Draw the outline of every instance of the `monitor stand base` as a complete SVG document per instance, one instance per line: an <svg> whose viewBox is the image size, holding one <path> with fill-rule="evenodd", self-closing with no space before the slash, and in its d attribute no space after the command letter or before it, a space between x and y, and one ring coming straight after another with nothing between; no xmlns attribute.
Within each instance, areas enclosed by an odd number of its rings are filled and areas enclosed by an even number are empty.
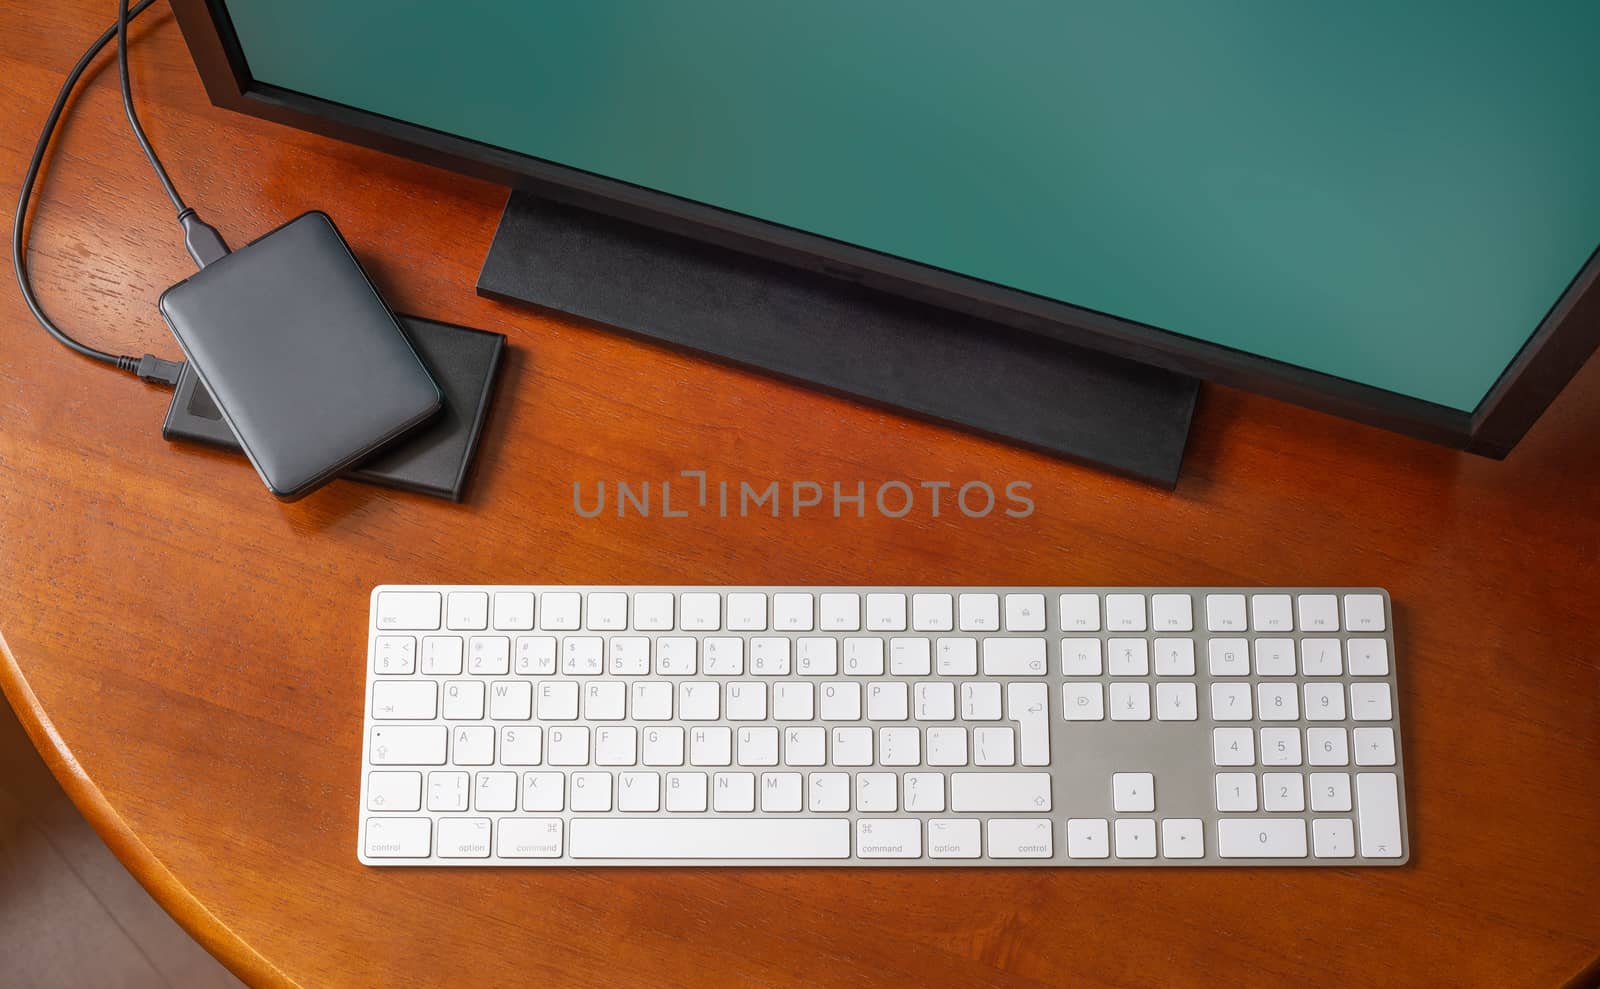
<svg viewBox="0 0 1600 989"><path fill-rule="evenodd" d="M816 273L518 192L511 194L476 287L485 296L569 314L616 330L1106 469L1170 488L1176 485L1198 390L1195 378L1070 346L948 311L901 299Z"/></svg>

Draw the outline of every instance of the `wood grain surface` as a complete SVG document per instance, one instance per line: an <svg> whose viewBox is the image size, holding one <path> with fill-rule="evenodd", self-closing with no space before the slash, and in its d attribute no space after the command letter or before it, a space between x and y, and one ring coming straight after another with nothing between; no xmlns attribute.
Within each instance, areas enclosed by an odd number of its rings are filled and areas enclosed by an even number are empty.
<svg viewBox="0 0 1600 989"><path fill-rule="evenodd" d="M1491 462L1222 388L1204 393L1182 484L1169 493L475 297L473 282L505 195L503 189L210 108L169 14L153 10L135 30L133 75L150 134L186 196L236 244L313 207L328 210L396 309L507 333L514 347L465 506L339 482L295 505L275 503L243 460L160 439L168 393L67 354L33 324L13 287L0 293L0 684L75 802L160 902L243 979L261 985L965 984L1117 986L1148 983L1553 985L1575 977L1600 954L1600 608L1600 364L1592 362L1506 463ZM1386 585L1394 599L1414 857L1406 868L1365 870L368 870L355 862L365 620L369 588L379 582L1231 584ZM74 109L44 184L33 236L38 287L50 310L86 340L123 352L179 355L154 306L160 291L190 271L170 210L128 133L110 72L99 71ZM580 518L572 485L666 479L687 468L732 480L1030 482L1033 516L786 517ZM0 190L11 201L43 113L64 71L114 13L111 3L0 1Z"/></svg>

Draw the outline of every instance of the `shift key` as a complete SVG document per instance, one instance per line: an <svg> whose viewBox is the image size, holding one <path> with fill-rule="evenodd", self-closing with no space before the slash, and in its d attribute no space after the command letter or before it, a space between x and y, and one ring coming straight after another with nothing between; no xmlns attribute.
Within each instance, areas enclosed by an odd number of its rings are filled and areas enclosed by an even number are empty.
<svg viewBox="0 0 1600 989"><path fill-rule="evenodd" d="M1050 775L1046 773L997 773L954 773L951 777L951 810L956 813L977 812L1047 812L1051 811Z"/></svg>

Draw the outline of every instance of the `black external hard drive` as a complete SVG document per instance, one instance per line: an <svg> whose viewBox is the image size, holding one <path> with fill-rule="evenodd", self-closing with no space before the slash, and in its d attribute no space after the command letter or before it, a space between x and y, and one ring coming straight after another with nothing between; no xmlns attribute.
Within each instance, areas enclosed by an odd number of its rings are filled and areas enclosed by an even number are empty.
<svg viewBox="0 0 1600 989"><path fill-rule="evenodd" d="M347 479L419 493L453 501L462 500L470 466L489 408L495 379L506 340L505 336L397 313L401 328L443 394L443 406L438 415L341 475ZM163 425L163 437L169 441L196 442L240 453L239 443L191 366L184 365Z"/></svg>
<svg viewBox="0 0 1600 989"><path fill-rule="evenodd" d="M441 408L442 394L328 216L312 211L210 264L162 294L159 306L193 369L268 489L282 500L299 498L424 422Z"/></svg>

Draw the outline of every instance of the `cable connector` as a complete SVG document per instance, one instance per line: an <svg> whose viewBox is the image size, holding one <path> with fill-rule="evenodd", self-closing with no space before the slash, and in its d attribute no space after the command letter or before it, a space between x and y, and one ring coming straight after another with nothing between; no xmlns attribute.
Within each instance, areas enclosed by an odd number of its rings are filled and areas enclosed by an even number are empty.
<svg viewBox="0 0 1600 989"><path fill-rule="evenodd" d="M175 388L184 367L184 363L165 360L146 353L138 359L132 370L143 382L161 385L168 388Z"/></svg>
<svg viewBox="0 0 1600 989"><path fill-rule="evenodd" d="M200 269L231 253L220 233L200 218L193 208L186 208L178 215L178 220L184 231L185 248Z"/></svg>

